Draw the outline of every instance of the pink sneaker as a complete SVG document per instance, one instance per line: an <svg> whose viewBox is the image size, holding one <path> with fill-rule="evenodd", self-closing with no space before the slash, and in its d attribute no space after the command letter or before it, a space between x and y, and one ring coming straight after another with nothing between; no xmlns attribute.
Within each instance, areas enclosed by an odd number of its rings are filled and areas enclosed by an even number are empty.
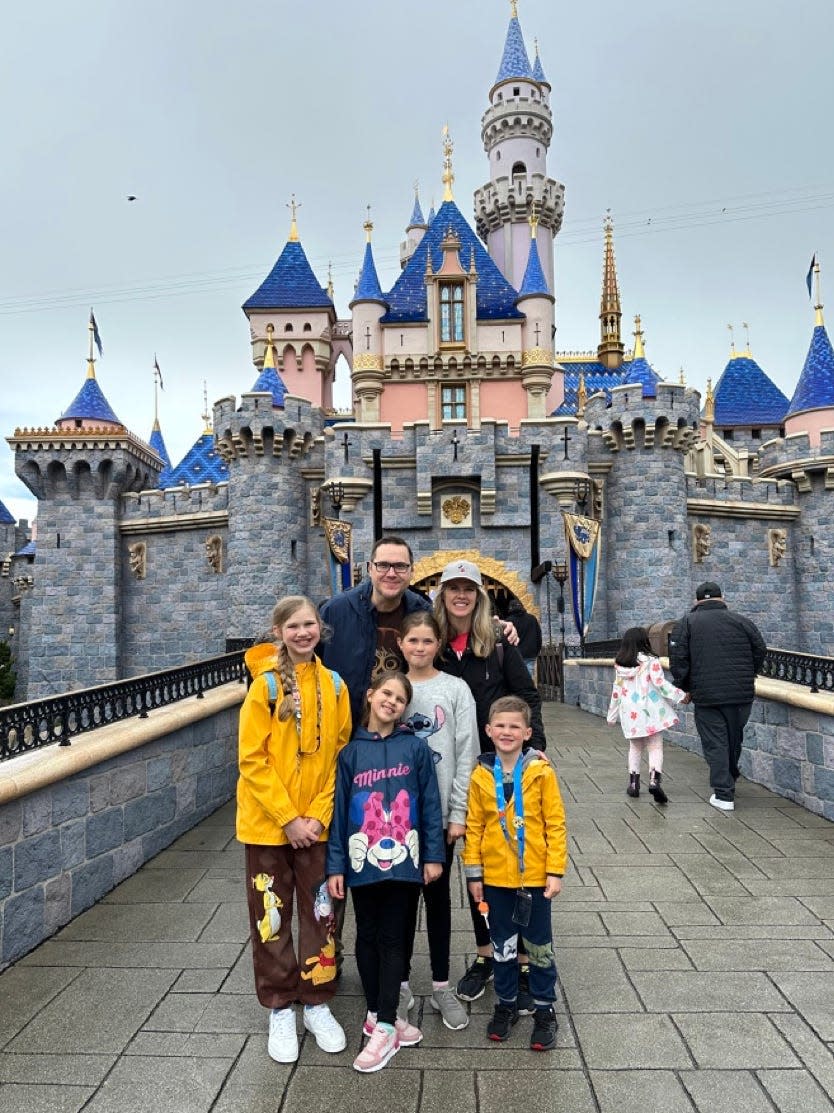
<svg viewBox="0 0 834 1113"><path fill-rule="evenodd" d="M423 1038L423 1034L420 1029L405 1020L398 1018L395 1024L395 1028L398 1039L399 1047L407 1047L414 1046L420 1043Z"/></svg>
<svg viewBox="0 0 834 1113"><path fill-rule="evenodd" d="M374 1012L368 1011L364 1021L362 1030L364 1035L368 1037L372 1035L377 1023L377 1014Z"/></svg>
<svg viewBox="0 0 834 1113"><path fill-rule="evenodd" d="M397 1052L400 1046L397 1031L389 1032L380 1025L376 1025L366 1045L353 1062L354 1069L362 1073L371 1073L381 1070Z"/></svg>

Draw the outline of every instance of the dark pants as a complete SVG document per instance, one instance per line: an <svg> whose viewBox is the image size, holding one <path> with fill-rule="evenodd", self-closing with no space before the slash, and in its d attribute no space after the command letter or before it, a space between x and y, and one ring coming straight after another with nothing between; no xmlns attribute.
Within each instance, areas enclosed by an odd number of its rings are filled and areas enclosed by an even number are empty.
<svg viewBox="0 0 834 1113"><path fill-rule="evenodd" d="M400 986L405 977L408 931L412 932L411 947L413 943L413 926L416 920L416 907L419 901L420 888L418 884L392 880L358 886L351 888L356 924L356 959L368 1010L377 1014L378 1021L395 1024Z"/></svg>
<svg viewBox="0 0 834 1113"><path fill-rule="evenodd" d="M263 846L247 844L245 848L247 890L256 992L261 1005L271 1009L284 1008L296 1000L313 1006L330 1000L335 990L335 949L332 904L324 897L326 844L322 842L306 848L294 849L290 846ZM298 911L298 953L293 948L292 927L294 901Z"/></svg>
<svg viewBox="0 0 834 1113"><path fill-rule="evenodd" d="M451 867L454 859L455 845L446 843L446 860L440 877L422 888L426 917L426 922L432 978L437 982L444 982L449 980L451 925L451 904L450 887ZM406 951L405 980L409 978L418 914L419 902L415 902L413 921L409 926L406 939Z"/></svg>
<svg viewBox="0 0 834 1113"><path fill-rule="evenodd" d="M494 989L499 1002L514 1004L518 995L518 949L523 949L528 956L530 991L535 1003L542 1006L554 1003L557 971L553 950L551 918L551 901L543 896L543 887L531 887L526 890L532 895L532 909L529 924L521 928L511 920L516 898L516 889L484 885L484 898L489 906L489 921L493 950Z"/></svg>
<svg viewBox="0 0 834 1113"><path fill-rule="evenodd" d="M730 802L734 799L735 781L739 774L739 764L742 747L744 727L750 715L752 704L712 706L704 706L696 704L694 710L695 723L701 741L703 754L710 771L710 784L716 797Z"/></svg>

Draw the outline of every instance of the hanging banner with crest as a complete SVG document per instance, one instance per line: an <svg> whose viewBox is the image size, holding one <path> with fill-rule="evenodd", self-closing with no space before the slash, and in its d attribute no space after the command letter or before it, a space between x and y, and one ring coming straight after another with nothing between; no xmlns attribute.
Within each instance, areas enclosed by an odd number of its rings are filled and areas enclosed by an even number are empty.
<svg viewBox="0 0 834 1113"><path fill-rule="evenodd" d="M331 594L336 594L349 589L352 585L352 562L351 558L352 542L352 524L337 519L323 518L322 523L325 533L330 576Z"/></svg>
<svg viewBox="0 0 834 1113"><path fill-rule="evenodd" d="M600 523L596 520L562 510L568 549L572 605L575 626L582 640L587 636L593 611L598 580L600 548Z"/></svg>

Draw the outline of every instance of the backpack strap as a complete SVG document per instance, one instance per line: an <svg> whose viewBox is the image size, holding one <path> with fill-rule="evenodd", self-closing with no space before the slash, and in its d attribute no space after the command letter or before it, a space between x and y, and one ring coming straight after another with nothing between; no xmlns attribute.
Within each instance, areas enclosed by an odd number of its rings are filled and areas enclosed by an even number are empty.
<svg viewBox="0 0 834 1113"><path fill-rule="evenodd" d="M340 694L343 682L339 673L332 669L330 670L333 680L336 697L338 698Z"/></svg>
<svg viewBox="0 0 834 1113"><path fill-rule="evenodd" d="M274 713L277 701L278 691L278 687L276 675L274 671L270 671L264 674L266 679L268 694L268 700L271 717Z"/></svg>

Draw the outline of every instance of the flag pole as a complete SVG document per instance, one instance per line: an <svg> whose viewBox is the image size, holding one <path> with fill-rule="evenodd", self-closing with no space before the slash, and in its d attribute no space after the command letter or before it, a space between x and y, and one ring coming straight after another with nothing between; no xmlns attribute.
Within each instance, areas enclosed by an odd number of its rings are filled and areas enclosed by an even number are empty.
<svg viewBox="0 0 834 1113"><path fill-rule="evenodd" d="M821 287L820 282L820 265L818 257L815 257L814 273L815 283L815 326L822 326L824 323L822 313Z"/></svg>
<svg viewBox="0 0 834 1113"><path fill-rule="evenodd" d="M154 427L158 427L158 375L157 358L155 353L153 372L154 388Z"/></svg>
<svg viewBox="0 0 834 1113"><path fill-rule="evenodd" d="M88 365L87 378L95 378L94 340L93 310L91 307L90 315L90 319L88 323L89 342Z"/></svg>

